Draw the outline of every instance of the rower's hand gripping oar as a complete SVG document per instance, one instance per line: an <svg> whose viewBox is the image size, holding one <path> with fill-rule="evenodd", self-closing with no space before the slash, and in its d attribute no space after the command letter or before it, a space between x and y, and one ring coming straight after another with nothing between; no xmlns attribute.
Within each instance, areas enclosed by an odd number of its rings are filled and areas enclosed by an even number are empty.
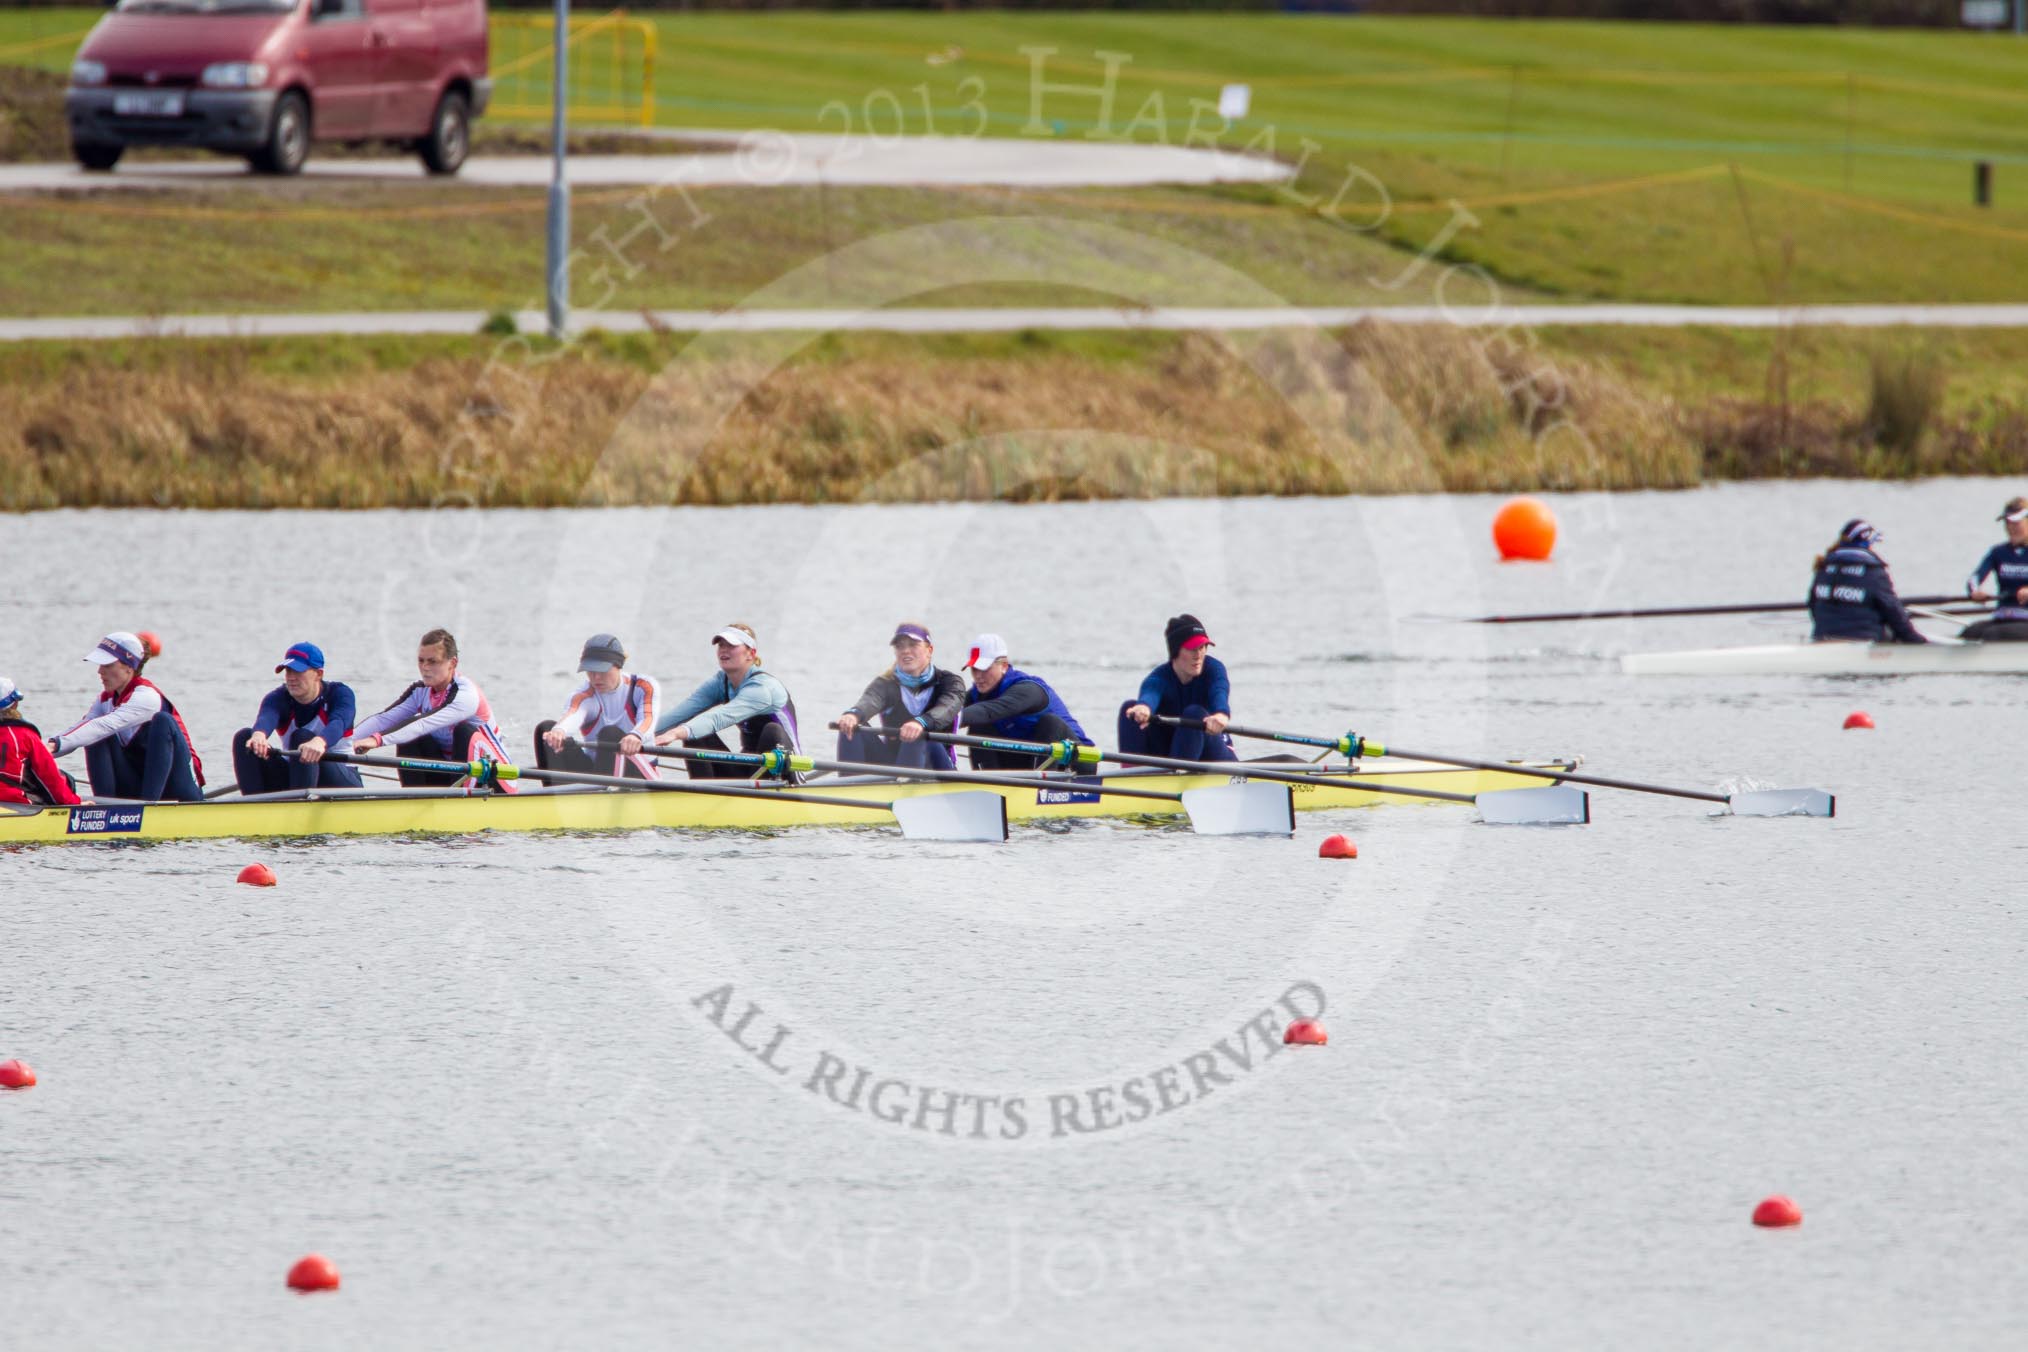
<svg viewBox="0 0 2028 1352"><path fill-rule="evenodd" d="M1418 760L1461 767L1542 777L1570 783L1627 790L1724 804L1736 816L1835 816L1835 797L1826 791L1812 788L1746 791L1730 795L1578 773L1457 757L1382 745L1350 733L1336 739L1227 725L1226 731L1233 735L1306 745L1329 746L1355 759L1362 755Z"/></svg>
<svg viewBox="0 0 2028 1352"><path fill-rule="evenodd" d="M826 771L933 782L983 785L1041 792L1072 792L1180 803L1198 835L1292 835L1294 827L1292 797L1288 789L1274 786L1222 786L1179 793L1143 788L1111 787L1083 782L964 771L938 771L859 762L828 761L779 751L742 753L681 748L643 748L643 754L706 762L751 766L763 773Z"/></svg>
<svg viewBox="0 0 2028 1352"><path fill-rule="evenodd" d="M948 841L1004 841L1008 838L1005 799L995 792L959 793L880 802L827 794L707 782L639 779L522 767L486 759L470 762L374 758L328 751L323 759L349 764L456 774L470 777L477 786L487 787L501 780L523 779L614 788L799 802L891 813L909 839ZM279 754L294 755L292 751L279 749Z"/></svg>
<svg viewBox="0 0 2028 1352"><path fill-rule="evenodd" d="M1102 762L1225 776L1237 781L1230 787L1244 787L1246 780L1475 804L1485 822L1497 824L1582 824L1590 821L1588 797L1582 791L1558 787L1496 791L1475 795L1361 782L1349 776L1304 774L1261 767L1250 761L1206 762L1106 751L1072 742L1044 743L991 739L925 731L923 737L952 745L975 746L1020 754L1049 756L1053 762L1068 760L1091 768ZM863 726L880 736L896 736L896 730ZM1532 769L1516 772L1534 776Z"/></svg>

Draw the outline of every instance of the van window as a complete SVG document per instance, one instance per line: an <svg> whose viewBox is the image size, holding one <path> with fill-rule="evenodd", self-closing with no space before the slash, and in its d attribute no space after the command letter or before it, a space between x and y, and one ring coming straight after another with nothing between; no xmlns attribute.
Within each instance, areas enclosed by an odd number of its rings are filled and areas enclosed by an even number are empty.
<svg viewBox="0 0 2028 1352"><path fill-rule="evenodd" d="M268 13L283 14L293 12L303 0L119 0L118 11L179 14L178 13L213 15L231 13Z"/></svg>

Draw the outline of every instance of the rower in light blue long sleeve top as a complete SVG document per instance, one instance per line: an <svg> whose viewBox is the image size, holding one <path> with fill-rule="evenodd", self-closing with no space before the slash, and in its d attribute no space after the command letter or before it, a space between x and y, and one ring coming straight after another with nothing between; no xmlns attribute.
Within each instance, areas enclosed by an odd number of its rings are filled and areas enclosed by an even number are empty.
<svg viewBox="0 0 2028 1352"><path fill-rule="evenodd" d="M692 740L701 740L724 729L760 716L778 713L789 704L789 693L778 679L757 667L748 670L744 680L735 687L724 673L715 673L658 719L655 730L658 735L688 724Z"/></svg>

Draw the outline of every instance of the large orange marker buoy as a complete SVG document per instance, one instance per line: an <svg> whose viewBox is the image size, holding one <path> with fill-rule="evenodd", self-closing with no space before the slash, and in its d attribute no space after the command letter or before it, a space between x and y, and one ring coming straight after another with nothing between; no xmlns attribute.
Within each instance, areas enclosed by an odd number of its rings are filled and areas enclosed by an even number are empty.
<svg viewBox="0 0 2028 1352"><path fill-rule="evenodd" d="M1783 1228L1799 1225L1802 1220L1802 1211L1794 1201L1785 1195L1773 1195L1760 1202L1753 1212L1752 1219L1754 1225L1766 1228Z"/></svg>
<svg viewBox="0 0 2028 1352"><path fill-rule="evenodd" d="M1320 1022L1312 1019L1300 1019L1290 1023L1285 1031L1284 1045L1325 1045L1329 1042L1326 1030Z"/></svg>
<svg viewBox="0 0 2028 1352"><path fill-rule="evenodd" d="M16 1059L10 1059L5 1061L0 1061L0 1089L17 1090L35 1086L38 1081L33 1069L24 1062Z"/></svg>
<svg viewBox="0 0 2028 1352"><path fill-rule="evenodd" d="M1869 730L1876 728L1875 722L1871 715L1864 711L1855 711L1847 716L1842 726L1842 730Z"/></svg>
<svg viewBox="0 0 2028 1352"><path fill-rule="evenodd" d="M276 876L268 865L259 861L245 866L239 872L236 878L236 883L264 887L271 887L277 884Z"/></svg>
<svg viewBox="0 0 2028 1352"><path fill-rule="evenodd" d="M1500 508L1493 521L1492 531L1495 545L1503 559L1545 561L1550 558L1556 540L1557 526L1554 514L1546 504L1535 498L1523 496L1510 499Z"/></svg>

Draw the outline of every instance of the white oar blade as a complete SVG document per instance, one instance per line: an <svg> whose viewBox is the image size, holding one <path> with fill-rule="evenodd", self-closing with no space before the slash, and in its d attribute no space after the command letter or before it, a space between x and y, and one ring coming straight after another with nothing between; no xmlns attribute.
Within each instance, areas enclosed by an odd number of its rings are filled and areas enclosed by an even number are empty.
<svg viewBox="0 0 2028 1352"><path fill-rule="evenodd" d="M1295 829L1292 791L1286 784L1252 781L1187 790L1180 795L1195 832L1204 835L1266 835L1291 836Z"/></svg>
<svg viewBox="0 0 2028 1352"><path fill-rule="evenodd" d="M1475 800L1483 822L1493 824L1584 824L1590 821L1588 793L1565 783L1545 787L1494 791L1478 794Z"/></svg>
<svg viewBox="0 0 2028 1352"><path fill-rule="evenodd" d="M1835 816L1835 797L1828 792L1817 789L1785 789L1741 792L1730 795L1728 801L1734 816L1774 817L1791 815L1829 818Z"/></svg>
<svg viewBox="0 0 2028 1352"><path fill-rule="evenodd" d="M971 790L947 793L928 794L895 800L891 809L907 838L918 840L976 842L1005 842L1008 838L1006 799L995 791Z"/></svg>

